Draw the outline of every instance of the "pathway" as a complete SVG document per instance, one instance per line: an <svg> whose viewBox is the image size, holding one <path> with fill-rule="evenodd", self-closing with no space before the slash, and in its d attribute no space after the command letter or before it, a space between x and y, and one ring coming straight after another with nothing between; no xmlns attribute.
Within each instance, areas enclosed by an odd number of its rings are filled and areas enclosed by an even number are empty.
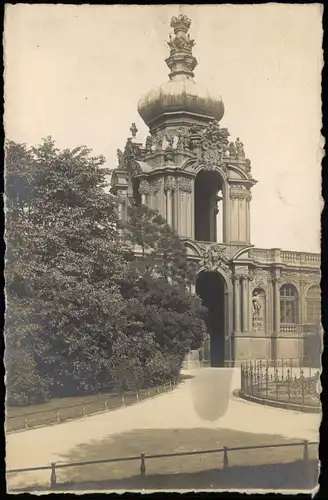
<svg viewBox="0 0 328 500"><path fill-rule="evenodd" d="M257 434L279 434L287 438L317 440L320 416L316 414L306 414L263 406L241 400L231 394L240 384L240 372L239 368L227 369L204 368L192 373L195 377L185 381L173 391L128 407L56 425L9 434L6 445L6 464L8 469L32 467L63 461L62 457L72 451L76 446L98 441L112 435L139 429L179 429L218 428L236 430ZM7 477L8 489L34 483L49 484L49 471L31 472Z"/></svg>

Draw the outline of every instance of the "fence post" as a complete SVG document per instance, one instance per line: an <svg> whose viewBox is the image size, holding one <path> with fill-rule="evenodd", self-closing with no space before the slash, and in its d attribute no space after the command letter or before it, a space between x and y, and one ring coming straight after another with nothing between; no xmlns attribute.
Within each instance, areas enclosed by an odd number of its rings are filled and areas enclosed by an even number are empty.
<svg viewBox="0 0 328 500"><path fill-rule="evenodd" d="M278 402L279 396L279 379L278 370L279 369L275 368L275 372L274 376L276 389L276 399Z"/></svg>
<svg viewBox="0 0 328 500"><path fill-rule="evenodd" d="M290 401L290 371L288 367L287 372L287 391L288 401Z"/></svg>
<svg viewBox="0 0 328 500"><path fill-rule="evenodd" d="M50 488L53 489L55 488L57 483L56 472L56 463L51 463L51 471L50 484Z"/></svg>
<svg viewBox="0 0 328 500"><path fill-rule="evenodd" d="M223 460L223 469L227 469L229 464L228 459L228 447L224 447Z"/></svg>
<svg viewBox="0 0 328 500"><path fill-rule="evenodd" d="M253 376L253 365L251 361L250 363L249 373L250 377L250 383L251 395L253 396L254 391Z"/></svg>
<svg viewBox="0 0 328 500"><path fill-rule="evenodd" d="M145 477L146 473L145 456L145 454L141 454L140 457L141 458L140 473L142 477Z"/></svg>
<svg viewBox="0 0 328 500"><path fill-rule="evenodd" d="M56 417L58 424L60 421L60 414L58 409L56 412Z"/></svg>
<svg viewBox="0 0 328 500"><path fill-rule="evenodd" d="M137 390L136 395L136 400L139 401L139 394Z"/></svg>
<svg viewBox="0 0 328 500"><path fill-rule="evenodd" d="M304 381L305 383L304 378L304 373L303 369L301 369L300 374L301 387L302 397L302 403L304 406L305 398L305 392Z"/></svg>
<svg viewBox="0 0 328 500"><path fill-rule="evenodd" d="M109 409L108 408L108 404L106 399L104 403L105 410Z"/></svg>
<svg viewBox="0 0 328 500"><path fill-rule="evenodd" d="M122 406L125 406L124 395L122 394L121 398L121 402Z"/></svg>

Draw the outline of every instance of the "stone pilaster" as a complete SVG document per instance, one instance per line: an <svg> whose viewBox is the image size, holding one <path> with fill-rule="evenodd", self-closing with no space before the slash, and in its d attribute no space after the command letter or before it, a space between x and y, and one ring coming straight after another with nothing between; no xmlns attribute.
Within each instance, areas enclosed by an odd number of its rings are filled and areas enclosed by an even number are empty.
<svg viewBox="0 0 328 500"><path fill-rule="evenodd" d="M280 332L280 278L274 278L273 282L274 294L274 331L276 336L278 336Z"/></svg>
<svg viewBox="0 0 328 500"><path fill-rule="evenodd" d="M241 329L241 323L240 325L241 315L241 309L240 305L241 305L240 297L241 293L240 286L240 280L238 276L234 276L233 280L234 296L234 329L236 334L239 334Z"/></svg>
<svg viewBox="0 0 328 500"><path fill-rule="evenodd" d="M249 304L248 300L249 296L248 289L248 279L246 276L242 276L241 280L242 290L242 328L243 332L247 332L248 330L248 324L249 308Z"/></svg>
<svg viewBox="0 0 328 500"><path fill-rule="evenodd" d="M253 284L251 279L248 279L248 326L249 332L252 332L253 330L253 317L252 302Z"/></svg>

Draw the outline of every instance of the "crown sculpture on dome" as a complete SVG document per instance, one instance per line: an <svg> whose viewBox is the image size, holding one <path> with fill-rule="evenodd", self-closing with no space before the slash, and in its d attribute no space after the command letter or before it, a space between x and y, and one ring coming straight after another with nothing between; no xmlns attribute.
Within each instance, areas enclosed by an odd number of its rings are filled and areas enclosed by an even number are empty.
<svg viewBox="0 0 328 500"><path fill-rule="evenodd" d="M170 25L174 31L174 35L170 35L170 39L167 43L170 48L170 55L166 60L166 62L171 71L170 77L171 79L176 75L182 74L192 78L194 76L193 71L197 64L197 60L192 54L192 48L195 44L194 40L190 38L188 31L191 25L191 21L185 14L181 14L176 17L172 17Z"/></svg>

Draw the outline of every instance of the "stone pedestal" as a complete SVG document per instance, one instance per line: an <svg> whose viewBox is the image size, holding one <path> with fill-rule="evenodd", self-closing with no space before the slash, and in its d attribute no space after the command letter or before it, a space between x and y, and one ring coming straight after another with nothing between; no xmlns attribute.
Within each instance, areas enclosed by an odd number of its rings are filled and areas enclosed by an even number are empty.
<svg viewBox="0 0 328 500"><path fill-rule="evenodd" d="M188 370L199 369L201 366L199 356L199 351L197 350L192 350L194 351L190 351L185 360L183 364L183 368L184 370Z"/></svg>

